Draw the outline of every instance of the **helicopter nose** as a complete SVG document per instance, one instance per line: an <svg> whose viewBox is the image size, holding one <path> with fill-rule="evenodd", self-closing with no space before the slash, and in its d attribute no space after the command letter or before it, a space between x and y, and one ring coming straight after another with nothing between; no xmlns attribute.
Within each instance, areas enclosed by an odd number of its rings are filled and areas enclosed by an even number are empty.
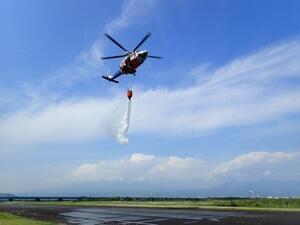
<svg viewBox="0 0 300 225"><path fill-rule="evenodd" d="M144 50L145 51L141 51L139 54L144 58L146 58L148 55L148 51Z"/></svg>

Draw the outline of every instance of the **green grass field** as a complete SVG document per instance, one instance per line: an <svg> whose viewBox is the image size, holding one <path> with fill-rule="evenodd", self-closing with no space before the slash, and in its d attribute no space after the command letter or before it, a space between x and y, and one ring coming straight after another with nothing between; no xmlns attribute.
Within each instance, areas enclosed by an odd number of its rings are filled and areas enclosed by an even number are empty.
<svg viewBox="0 0 300 225"><path fill-rule="evenodd" d="M242 210L267 211L291 211L300 212L300 198L292 198L269 199L265 198L255 199L250 199L228 198L230 199L222 198L210 198L206 199L186 200L133 200L129 198L125 200L101 200L97 199L93 200L69 201L50 201L30 202L30 204L37 204L58 205L81 206L104 206L127 207L144 207L167 208L184 208L199 209Z"/></svg>
<svg viewBox="0 0 300 225"><path fill-rule="evenodd" d="M0 225L56 225L53 223L40 221L29 219L23 217L17 216L7 213L1 213L0 211Z"/></svg>

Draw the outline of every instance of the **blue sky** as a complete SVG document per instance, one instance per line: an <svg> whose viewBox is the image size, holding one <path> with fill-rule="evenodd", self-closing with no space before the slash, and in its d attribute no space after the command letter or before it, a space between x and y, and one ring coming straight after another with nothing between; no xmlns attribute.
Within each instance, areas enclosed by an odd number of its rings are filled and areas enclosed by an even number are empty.
<svg viewBox="0 0 300 225"><path fill-rule="evenodd" d="M91 195L114 194L145 194L154 193L158 195L249 195L249 188L266 195L300 195L292 186L300 184L299 116L300 78L300 34L299 14L300 4L296 1L154 1L142 1L132 0L107 2L93 1L1 1L0 6L0 23L2 31L0 38L0 157L0 192L13 192L19 194L87 194ZM148 30L153 34L141 48L149 50L150 54L164 56L163 60L148 59L140 68L136 77L122 76L118 86L104 81L100 76L108 72L116 72L120 60L100 61L100 57L123 53L104 36L107 31L128 49L133 48ZM126 88L132 88L134 93L128 145L120 145L115 141L114 132L126 104ZM228 183L235 183L234 189L226 189Z"/></svg>

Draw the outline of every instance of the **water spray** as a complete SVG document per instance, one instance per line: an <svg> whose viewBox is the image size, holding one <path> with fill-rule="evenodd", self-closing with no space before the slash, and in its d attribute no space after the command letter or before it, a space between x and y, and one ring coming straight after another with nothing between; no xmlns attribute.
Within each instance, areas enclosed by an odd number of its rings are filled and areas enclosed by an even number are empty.
<svg viewBox="0 0 300 225"><path fill-rule="evenodd" d="M127 96L128 100L127 102L127 106L126 108L119 127L117 130L116 138L119 143L122 144L128 144L129 142L128 138L126 137L129 126L131 110L131 99L133 95L133 94L132 90L128 89L127 92Z"/></svg>

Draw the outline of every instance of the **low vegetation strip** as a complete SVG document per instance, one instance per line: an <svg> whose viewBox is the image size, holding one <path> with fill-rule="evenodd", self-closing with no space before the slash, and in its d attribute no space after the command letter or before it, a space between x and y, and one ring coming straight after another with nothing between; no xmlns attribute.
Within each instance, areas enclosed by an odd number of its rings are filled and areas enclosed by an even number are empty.
<svg viewBox="0 0 300 225"><path fill-rule="evenodd" d="M177 208L205 208L210 209L251 210L261 210L284 211L300 211L300 198L281 198L277 199L259 198L254 199L228 198L209 198L205 199L183 200L157 200L153 199L145 200L135 200L131 198L127 198L115 200L110 200L96 199L84 199L76 201L47 201L33 202L31 203L42 204L64 205L79 206L106 206L129 207L136 207Z"/></svg>
<svg viewBox="0 0 300 225"><path fill-rule="evenodd" d="M30 219L19 216L14 215L7 213L1 213L0 211L0 225L55 225L54 223L46 222L35 220Z"/></svg>

